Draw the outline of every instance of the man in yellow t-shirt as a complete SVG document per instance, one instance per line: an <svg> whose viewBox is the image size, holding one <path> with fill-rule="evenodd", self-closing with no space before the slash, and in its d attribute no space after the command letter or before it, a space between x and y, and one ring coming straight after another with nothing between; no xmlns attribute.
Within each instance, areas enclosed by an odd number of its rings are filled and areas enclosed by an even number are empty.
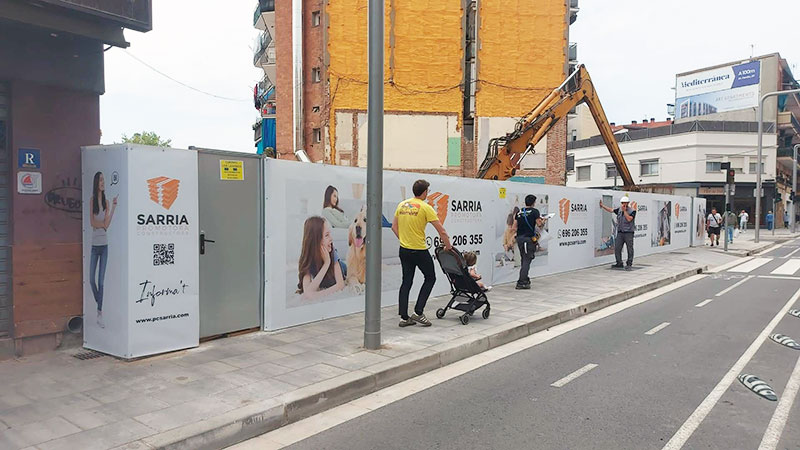
<svg viewBox="0 0 800 450"><path fill-rule="evenodd" d="M402 282L399 293L399 311L401 318L400 327L412 326L418 323L423 326L431 326L431 322L424 316L424 309L435 282L435 276L434 263L427 247L425 230L428 223L433 225L446 249L451 249L450 239L433 208L425 202L428 194L430 183L424 180L417 180L414 184L412 189L415 197L400 202L396 210L392 226L393 231L400 241L400 249L399 253L402 269ZM408 316L408 298L411 289L416 268L420 269L424 276L424 281L419 293L414 309L415 314Z"/></svg>

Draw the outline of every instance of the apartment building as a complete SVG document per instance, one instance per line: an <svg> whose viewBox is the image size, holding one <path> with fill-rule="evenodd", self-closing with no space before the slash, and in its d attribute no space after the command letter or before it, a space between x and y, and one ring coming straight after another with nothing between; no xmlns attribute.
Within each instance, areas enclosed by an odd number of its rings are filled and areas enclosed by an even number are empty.
<svg viewBox="0 0 800 450"><path fill-rule="evenodd" d="M466 176L474 176L486 152L489 139L512 130L517 119L529 111L566 77L577 48L569 44L569 25L577 19L578 0L542 0L534 6L524 2L492 2L472 0L412 0L397 2L387 0L385 30L385 128L384 163L386 168ZM356 0L259 0L254 23L265 30L267 45L257 47L256 63L265 69L265 83L260 92L275 92L260 103L274 108L261 114L267 119L274 109L277 157L292 158L307 156L313 162L364 167L367 159L367 2ZM563 185L565 181L566 122L551 131L534 154L526 158L519 175L540 182Z"/></svg>

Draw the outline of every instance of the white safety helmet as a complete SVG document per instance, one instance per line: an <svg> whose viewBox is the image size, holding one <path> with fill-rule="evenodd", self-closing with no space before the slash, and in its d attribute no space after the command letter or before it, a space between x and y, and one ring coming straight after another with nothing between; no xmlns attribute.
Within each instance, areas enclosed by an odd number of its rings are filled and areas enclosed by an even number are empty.
<svg viewBox="0 0 800 450"><path fill-rule="evenodd" d="M630 202L630 200L628 196L623 196L620 201L622 203L626 203Z"/></svg>

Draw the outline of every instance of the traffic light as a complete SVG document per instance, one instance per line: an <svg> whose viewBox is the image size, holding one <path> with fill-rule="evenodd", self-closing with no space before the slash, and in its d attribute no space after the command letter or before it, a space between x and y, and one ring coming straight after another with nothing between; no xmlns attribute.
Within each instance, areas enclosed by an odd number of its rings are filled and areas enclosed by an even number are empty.
<svg viewBox="0 0 800 450"><path fill-rule="evenodd" d="M780 203L781 201L781 193L779 192L777 192L775 197L774 200L775 203Z"/></svg>
<svg viewBox="0 0 800 450"><path fill-rule="evenodd" d="M730 185L734 184L735 170L736 169L729 168L726 172L726 183Z"/></svg>

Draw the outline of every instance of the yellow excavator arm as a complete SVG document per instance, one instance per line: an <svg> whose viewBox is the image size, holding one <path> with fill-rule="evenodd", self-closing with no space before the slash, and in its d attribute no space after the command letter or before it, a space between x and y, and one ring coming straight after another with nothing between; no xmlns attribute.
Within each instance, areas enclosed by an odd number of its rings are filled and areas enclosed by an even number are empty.
<svg viewBox="0 0 800 450"><path fill-rule="evenodd" d="M516 123L514 131L502 137L491 139L486 157L480 167L478 174L479 179L505 180L511 178L519 167L521 161L559 120L567 116L568 112L581 103L586 103L616 166L617 172L623 181L625 190L636 190L635 184L627 166L600 102L589 74L584 65L580 65L566 80L539 103L535 108Z"/></svg>

